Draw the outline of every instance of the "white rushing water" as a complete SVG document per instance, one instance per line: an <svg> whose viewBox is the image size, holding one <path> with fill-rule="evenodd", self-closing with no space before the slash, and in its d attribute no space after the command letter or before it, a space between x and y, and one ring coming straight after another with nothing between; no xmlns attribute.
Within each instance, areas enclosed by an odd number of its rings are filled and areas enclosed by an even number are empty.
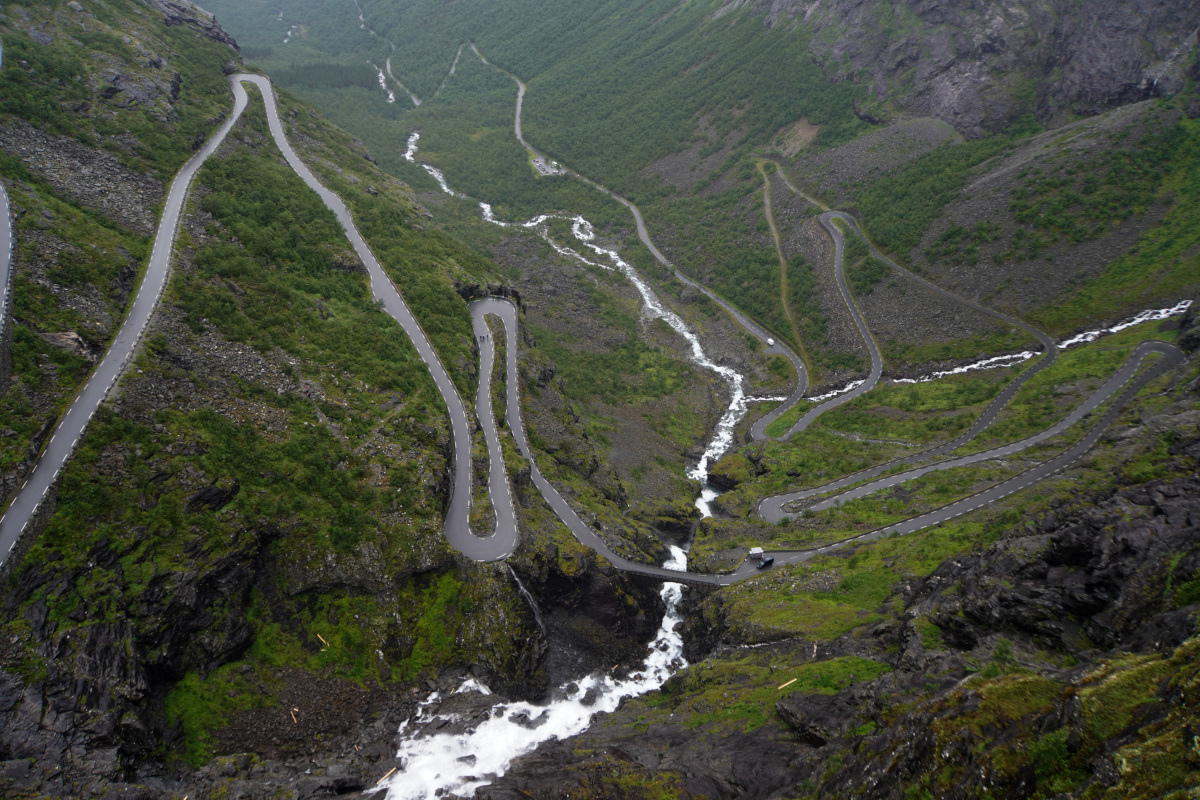
<svg viewBox="0 0 1200 800"><path fill-rule="evenodd" d="M682 656L683 639L676 629L681 620L678 608L684 587L680 583L665 582L659 594L667 609L643 665L620 679L604 674L593 674L558 688L557 698L543 705L524 702L501 702L493 705L489 716L473 728L462 732L426 735L431 723L460 721L453 715L438 716L436 709L442 697L435 691L421 705L415 718L400 725L401 736L412 727L412 733L402 741L397 756L401 766L385 785L388 800L432 800L450 793L465 797L504 774L514 758L532 751L544 741L571 737L585 731L596 713L614 711L623 700L658 689L671 675L688 664ZM682 549L672 546L672 558L663 565L669 569L686 571L686 555ZM476 692L484 696L492 694L488 688L472 679L463 683L455 693Z"/></svg>
<svg viewBox="0 0 1200 800"><path fill-rule="evenodd" d="M1105 336L1117 333L1137 325L1151 321L1160 321L1185 314L1194 302L1190 299L1181 301L1170 307L1144 310L1110 327L1091 330L1074 335L1058 344L1059 349L1063 350L1078 345L1093 342ZM1010 367L1034 357L1039 354L1031 350L1017 353L998 356L985 359L946 371L938 371L913 379L894 379L892 383L903 384L912 384L932 381L947 376L962 374L977 370Z"/></svg>
<svg viewBox="0 0 1200 800"><path fill-rule="evenodd" d="M385 91L388 97L388 103L396 103L394 92L388 87L386 77L382 69L373 63L370 65L375 69L380 87Z"/></svg>
<svg viewBox="0 0 1200 800"><path fill-rule="evenodd" d="M435 709L441 698L434 692L421 706L409 737L402 740L397 756L402 766L386 784L388 800L431 800L449 793L467 796L504 773L512 761L548 740L570 737L586 730L596 712L615 710L623 699L658 689L666 679L687 664L682 655L682 637L675 631L681 619L678 609L684 586L676 582L665 582L659 594L667 609L644 666L621 679L596 673L559 688L553 701L543 705L520 702L501 702L493 706L489 717L474 728L460 733L424 735L426 724L438 720ZM536 233L559 254L594 267L620 270L640 293L646 319L662 319L690 344L693 362L718 374L730 384L733 397L700 461L687 475L703 485L697 504L704 516L712 516L709 504L718 494L706 482L708 465L732 446L734 429L747 410L742 376L733 369L715 363L705 354L697 336L678 315L666 308L652 289L617 252L597 245L594 228L583 216L539 215L519 225ZM573 236L602 261L595 261L553 239L549 231L550 220L569 219ZM436 180L442 191L456 197L466 197L452 189L439 169L421 162L420 166ZM678 546L670 546L671 557L663 567L686 572L686 552ZM479 202L482 219L505 228L518 225L497 218L490 203ZM420 135L414 131L408 140L404 158L414 164ZM487 688L469 680L457 690L490 693ZM521 588L537 614L535 600ZM400 729L402 735L410 728L408 720Z"/></svg>
<svg viewBox="0 0 1200 800"><path fill-rule="evenodd" d="M706 355L698 337L678 315L664 306L658 296L631 264L624 260L617 251L600 247L592 224L581 215L569 216L544 214L534 217L519 226L535 231L559 254L599 268L620 270L641 295L644 315L648 320L662 319L690 345L692 359L696 364L721 376L730 386L732 396L730 404L718 422L713 436L697 464L686 473L688 477L701 483L701 493L695 504L704 516L711 516L710 500L717 494L707 487L708 467L732 447L735 427L745 415L750 401L745 392L743 376L734 369L717 364ZM549 235L548 222L555 218L571 220L573 236L589 250L607 260L609 264L588 259L573 249L560 244ZM437 181L443 192L461 198L466 196L451 189L441 171L431 165L420 163L421 167ZM515 225L496 218L492 205L479 201L482 219L505 228ZM404 158L414 164L420 135L413 131L408 140ZM705 493L712 495L706 500Z"/></svg>
<svg viewBox="0 0 1200 800"><path fill-rule="evenodd" d="M894 383L903 384L912 384L932 381L948 376L967 373L971 371L1009 367L1034 357L1037 353L1033 351L1023 351L1019 353L992 357L946 371L938 371L913 379L898 378L893 380Z"/></svg>
<svg viewBox="0 0 1200 800"><path fill-rule="evenodd" d="M1080 333L1058 344L1061 350L1075 345L1092 342L1103 336L1119 332L1139 324L1150 321L1158 321L1185 314L1192 304L1192 300L1182 300L1173 306L1166 308L1144 310L1135 316L1122 321L1113 326Z"/></svg>

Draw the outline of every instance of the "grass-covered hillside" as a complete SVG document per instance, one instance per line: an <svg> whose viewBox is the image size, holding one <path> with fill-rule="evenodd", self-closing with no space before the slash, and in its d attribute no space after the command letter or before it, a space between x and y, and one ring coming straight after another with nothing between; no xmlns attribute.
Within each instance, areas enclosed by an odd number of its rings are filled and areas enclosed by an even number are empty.
<svg viewBox="0 0 1200 800"><path fill-rule="evenodd" d="M315 175L347 204L364 239L410 306L470 409L482 377L469 300L499 294L520 305L519 336L490 328L500 355L516 351L520 374L490 376L501 413L513 380L538 468L615 553L661 565L671 544L686 544L691 572L736 570L755 546L777 551L775 567L723 588L688 584L680 629L688 662L661 689L626 701L580 736L545 742L479 791L479 797L1094 798L1190 798L1200 780L1196 660L1200 595L1200 313L1195 309L995 368L916 382L910 379L991 356L1041 349L1037 337L993 308L1057 339L1200 294L1200 59L1176 42L1173 0L1138 18L1099 13L1109 0L1030 2L1026 28L1006 4L975 40L976 10L905 0L857 6L789 2L320 0L209 0L221 23L192 5L158 0L21 1L0 7L0 178L12 202L15 237L11 315L0 358L0 495L10 501L123 320L145 269L169 181L232 112L231 73L261 70L275 80L285 136ZM507 698L544 699L587 674L629 675L662 618L661 582L620 571L578 541L544 501L505 421L499 431L521 542L506 560L476 564L449 546L442 530L455 456L444 402L408 336L373 298L366 274L337 219L282 159L259 92L191 185L163 298L120 380L96 413L36 519L0 569L0 796L354 797L397 768L396 733L432 692L473 711L454 726L479 726L493 711L454 692L470 677ZM796 388L796 371L706 294L677 280L639 239L631 211L606 189L637 204L661 253L800 355L810 398L866 376L877 346L884 378L784 441L779 438L822 401L804 398L756 438L752 425ZM1161 88L1131 90L1123 72L1077 78L1077 64L1010 64L1058 35L1065 56L1115 30L1142 31L1146 46L1127 61L1138 76L1169 55ZM714 515L701 520L693 471L730 406L731 383L701 364L677 317L713 364L741 375L749 404L708 476ZM971 117L929 100L930 89L962 72L993 82L970 96L1006 98ZM495 523L483 430L472 420L472 529L486 535ZM913 534L851 539L1002 486L1006 494ZM1160 345L1131 375L1148 384L1055 429L1153 340ZM914 466L929 470L844 503L826 484L880 466L882 482ZM1113 422L1086 453L1030 486L1008 483L1074 447L1111 409ZM953 469L946 463L1053 431L1033 445ZM763 498L801 490L774 523L760 512ZM575 174L537 162L513 129L522 84L521 131L530 146ZM996 418L966 443L957 439L993 410ZM844 234L844 292L833 258ZM1108 74L1115 90L1088 99ZM887 53L874 73L862 55Z"/></svg>
<svg viewBox="0 0 1200 800"><path fill-rule="evenodd" d="M502 69L527 82L522 131L533 146L640 204L656 242L671 260L807 353L815 379L828 385L864 369L862 347L835 290L821 287L822 235L804 221L818 209L775 179L784 271L770 237L759 160L772 159L795 188L861 214L862 225L887 253L923 268L945 286L1000 308L1021 311L1059 333L1193 291L1195 225L1188 221L1195 131L1183 109L1191 92L1186 52L1174 59L1170 96L1039 135L1042 116L1027 114L1001 126L969 130L967 143L946 122L907 119L897 106L886 114L856 112L872 93L863 74L834 67L827 54L836 28L825 13L808 19L788 7L715 3L571 6L539 0L507 5L368 2L356 5L294 4L281 15L264 3L217 5L217 10L248 46L248 55L369 142L384 167L419 187L433 184L402 156L409 131L422 131L422 161L437 165L459 189L520 219L555 208L583 214L625 236L629 252L648 273L666 277L632 238L629 216L572 180L539 177L510 131L516 88ZM856 281L857 299L873 304L896 332L887 367L899 371L937 359L1004 351L1020 343L1005 335L955 348L954 341L988 333L970 319L932 331L923 318L928 304L907 302L903 281L883 281L881 272ZM921 17L871 30L875 38L932 36L966 22L917 10ZM1178 252L1147 254L1164 225ZM488 70L472 52L471 42L500 70ZM1161 26L1154 47L1165 48L1170 34ZM1115 105L1138 99L1114 90Z"/></svg>
<svg viewBox="0 0 1200 800"><path fill-rule="evenodd" d="M475 565L448 548L442 530L451 447L444 405L406 334L373 301L361 266L335 218L287 166L272 139L256 89L249 108L192 184L165 294L125 375L95 416L42 512L3 565L5 648L0 669L8 703L0 755L29 768L2 784L4 794L35 790L51 779L71 794L132 778L145 764L167 776L230 753L253 752L288 765L317 745L326 756L361 752L360 736L371 738L372 758L351 759L354 785L372 782L388 736L424 682L470 670L499 689L537 697L558 664L608 662L637 652L656 624L640 610L655 603L653 592L598 567L541 503L508 440L523 529L523 547L508 565ZM0 170L15 216L12 382L1 399L5 493L20 488L54 425L114 335L141 278L168 181L233 108L227 73L244 68L223 31L194 8L175 9L181 20L133 1L57 8L11 3L0 17L4 56L0 77ZM686 399L711 379L694 373L675 341L643 341L637 304L623 288L574 270L531 235L512 244L514 262L538 261L595 316L608 344L586 341L584 354L562 332L572 324L553 308L527 317L529 432L544 455L542 467L622 550L644 560L664 552L650 526L686 526L690 487L681 477L684 450L703 437L720 407ZM482 287L539 281L443 232L404 184L379 170L363 144L290 95L279 96L288 138L322 181L345 200L366 240L406 298L466 398L475 395L477 355L464 296ZM608 467L611 429L577 412L578 397L601 398L655 445ZM514 583L515 571L553 607L544 624L565 632L548 663L546 636ZM484 533L492 523L487 494L480 488L473 524ZM625 484L633 474L661 485L651 497ZM486 465L479 436L476 487L485 486ZM635 399L623 389L643 383Z"/></svg>

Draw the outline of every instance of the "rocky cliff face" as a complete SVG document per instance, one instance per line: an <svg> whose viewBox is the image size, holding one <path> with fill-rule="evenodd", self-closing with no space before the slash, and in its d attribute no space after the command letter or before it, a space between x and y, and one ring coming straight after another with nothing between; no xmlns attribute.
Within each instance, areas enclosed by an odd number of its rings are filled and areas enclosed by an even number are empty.
<svg viewBox="0 0 1200 800"><path fill-rule="evenodd" d="M930 116L946 121L966 136L976 137L1005 128L1023 114L1033 114L1042 124L1055 125L1075 115L1091 115L1115 106L1181 90L1193 58L1200 7L1196 0L1037 0L1020 4L998 0L763 0L757 5L766 12L768 26L803 20L815 32L811 49L829 78L862 83L866 98L858 110L865 119L882 120L894 115Z"/></svg>
<svg viewBox="0 0 1200 800"><path fill-rule="evenodd" d="M667 796L748 797L969 797L983 785L1002 797L1113 797L1160 797L1177 777L1176 768L1196 774L1192 739L1197 723L1197 615L1200 609L1200 479L1190 478L1154 482L1119 492L1097 503L1085 497L1015 531L984 551L948 560L925 579L895 587L896 618L830 642L793 640L750 645L710 613L702 623L695 614L687 636L693 667L670 680L653 702L633 702L571 742L551 744L520 760L510 773L479 793L486 798L594 798L623 796L617 786L654 786ZM842 679L819 688L790 692L775 665L825 663L872 654L890 669L873 680ZM721 702L747 705L773 703L770 715L741 724L721 722ZM1172 446L1173 455L1193 463L1200 454L1200 440L1192 438ZM749 663L769 664L750 693L740 678ZM699 605L720 604L716 594Z"/></svg>
<svg viewBox="0 0 1200 800"><path fill-rule="evenodd" d="M143 0L150 6L163 14L163 20L166 25L187 25L205 37L215 42L227 45L235 50L239 50L237 43L219 24L214 15L187 0Z"/></svg>

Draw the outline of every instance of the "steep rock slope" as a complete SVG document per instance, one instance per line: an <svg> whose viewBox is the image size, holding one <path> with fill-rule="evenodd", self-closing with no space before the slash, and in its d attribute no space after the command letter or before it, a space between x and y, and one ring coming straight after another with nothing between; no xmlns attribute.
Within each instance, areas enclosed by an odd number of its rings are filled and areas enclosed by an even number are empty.
<svg viewBox="0 0 1200 800"><path fill-rule="evenodd" d="M854 80L866 87L868 100L860 109L861 115L886 117L896 112L945 120L966 136L975 137L1003 129L1025 113L1052 127L1077 115L1093 115L1108 108L1181 90L1200 19L1196 0L1139 0L1135 2L1048 0L1019 3L993 1L893 0L889 2L773 0L759 4L769 8L768 25L801 17L815 32L813 48L827 75L836 80Z"/></svg>
<svg viewBox="0 0 1200 800"><path fill-rule="evenodd" d="M1118 475L1136 476L1137 464L1153 464L1165 477L1095 494L1071 493L1077 474L993 513L983 540L950 532L877 543L726 592L694 597L686 637L691 666L670 680L659 695L630 702L579 738L541 747L480 795L491 798L723 797L886 798L991 796L1014 798L1183 798L1200 777L1200 763L1193 739L1197 723L1197 649L1200 645L1200 550L1196 368L1195 362L1166 391L1170 404L1149 404L1101 445L1096 460L1116 459ZM923 560L938 550L956 553L938 563ZM884 565L898 580L883 584L877 576ZM1038 509L1023 518L1014 511L1028 502Z"/></svg>

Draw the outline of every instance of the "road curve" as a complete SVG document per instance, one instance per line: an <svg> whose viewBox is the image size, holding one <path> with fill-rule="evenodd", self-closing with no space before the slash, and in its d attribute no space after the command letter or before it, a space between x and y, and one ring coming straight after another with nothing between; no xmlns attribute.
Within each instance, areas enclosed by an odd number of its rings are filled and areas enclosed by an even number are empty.
<svg viewBox="0 0 1200 800"><path fill-rule="evenodd" d="M246 99L244 94L236 98L233 112L213 137L186 163L173 180L167 194L148 265L130 309L105 355L56 427L33 469L0 520L0 564L5 559L35 514L96 410L117 380L131 356L160 298L167 279L177 228L190 183L203 163L219 146L244 110Z"/></svg>
<svg viewBox="0 0 1200 800"><path fill-rule="evenodd" d="M631 561L613 552L603 540L578 514L553 485L540 471L524 427L520 410L518 357L519 323L517 308L510 300L497 298L485 298L471 302L470 308L477 331L486 330L486 316L495 316L504 327L506 345L506 420L518 450L529 463L532 481L552 510L582 544L595 551L621 570L658 579L716 586L725 586L759 573L752 565L746 564L733 573L719 575L678 571ZM491 354L492 349L490 340L483 344L490 376ZM484 367L481 363L481 388L484 382ZM481 406L478 410L481 421L485 411Z"/></svg>
<svg viewBox="0 0 1200 800"><path fill-rule="evenodd" d="M680 282L703 293L729 313L745 329L761 342L766 353L786 357L797 373L797 384L787 399L768 414L762 428L794 406L803 396L807 388L807 372L800 357L778 337L748 317L707 287L689 278L674 266L655 245L650 237L641 212L635 204L595 181L567 167L559 166L567 173L610 197L626 207L634 218L639 238L659 263L669 269ZM519 86L514 115L514 132L521 145L535 158L548 158L545 154L531 146L523 137L521 126L522 109L526 86L519 78L488 61L472 42L471 48L484 64L491 66L511 78Z"/></svg>
<svg viewBox="0 0 1200 800"><path fill-rule="evenodd" d="M832 551L843 547L892 535L905 535L943 523L997 501L1032 484L1036 483L1071 465L1080 458L1095 444L1124 408L1146 384L1169 370L1185 364L1187 360L1181 351L1165 342L1152 341L1143 343L1130 358L1130 362L1138 362L1156 352L1163 357L1129 384L1099 421L1076 443L1054 458L979 493L918 516L814 549L776 553L776 561L782 563L800 563L820 554Z"/></svg>
<svg viewBox="0 0 1200 800"><path fill-rule="evenodd" d="M1026 449L1061 433L1102 405L1132 378L1145 358L1156 353L1171 358L1179 350L1163 342L1152 340L1140 344L1120 368L1088 398L1055 424L1026 438L987 450L893 474L861 485L808 506L808 510L822 510L848 502L932 472L959 467L1007 456ZM959 439L968 439L974 435L969 432L943 446L848 477L824 486L765 498L759 503L758 512L767 522L775 523L791 516L785 509L788 504L853 484L863 479L866 472L877 474L897 464L944 453L960 445ZM1000 403L998 397L989 409L990 417L976 422L980 429L993 419Z"/></svg>
<svg viewBox="0 0 1200 800"><path fill-rule="evenodd" d="M961 445L982 431L1025 382L1054 363L1058 354L1058 347L1049 335L1020 320L954 294L904 268L879 251L863 233L852 216L840 211L828 211L820 215L819 221L835 240L835 275L839 289L871 355L872 367L868 379L854 390L840 395L808 411L780 440L785 440L804 429L823 413L864 393L875 386L881 374L882 363L877 346L870 334L845 282L843 258L844 240L841 232L832 222L839 219L867 244L871 255L915 281L928 290L967 307L1021 329L1038 339L1043 348L1044 357L1016 378L994 402L976 424L950 444L914 455L872 469L874 475L899 463L906 463L941 453ZM853 483L870 476L858 473L849 480Z"/></svg>
<svg viewBox="0 0 1200 800"><path fill-rule="evenodd" d="M251 83L258 87L263 97L271 133L289 165L337 217L356 253L366 267L373 296L407 333L421 358L425 362L446 405L451 425L454 454L454 466L449 500L444 523L446 537L450 545L468 557L478 561L490 561L505 558L515 550L517 538L515 515L497 508L498 526L491 536L478 537L470 530L470 511L472 488L471 428L465 407L456 387L417 320L357 229L348 209L339 196L322 185L292 149L282 127L272 86L268 78L259 75L239 74L232 77L235 96L243 106L246 97L241 83ZM509 525L501 524L504 519L512 521Z"/></svg>
<svg viewBox="0 0 1200 800"><path fill-rule="evenodd" d="M834 211L822 215L822 225L827 219L839 219L846 223L868 246L872 255L931 291L987 315L1019 328L1038 339L1043 348L1043 357L1008 384L974 423L961 435L942 445L860 471L818 487L763 498L758 505L760 515L773 522L787 516L783 509L786 504L809 497L845 488L876 476L899 465L916 462L946 454L972 440L991 424L1027 381L1054 363L1058 357L1059 347L1049 335L1020 320L954 294L909 271L888 258L871 243L858 227L854 218L842 212ZM820 406L808 412L814 418L829 408ZM792 436L792 429L781 440Z"/></svg>
<svg viewBox="0 0 1200 800"><path fill-rule="evenodd" d="M825 212L818 218L820 223L830 235L835 244L834 271L836 283L870 357L871 365L867 379L852 390L843 393L809 410L779 439L784 440L805 429L818 417L833 408L841 405L873 389L881 377L883 366L881 354L849 290L844 273L844 237L832 220L844 217L840 212Z"/></svg>
<svg viewBox="0 0 1200 800"><path fill-rule="evenodd" d="M504 558L515 549L517 538L514 513L504 514L502 501L496 501L498 526L490 537L478 537L469 530L472 480L471 437L467 414L458 392L424 332L356 228L348 209L338 196L321 185L292 149L283 130L269 79L259 75L239 74L230 77L234 98L234 110L215 136L176 174L167 196L146 273L128 315L107 353L53 433L36 466L0 521L0 564L36 512L95 411L117 379L136 346L165 286L176 232L189 185L205 160L216 150L243 112L249 100L242 83L256 84L262 94L272 136L290 166L337 216L358 256L367 267L373 296L382 303L384 309L401 324L428 367L447 406L456 456L445 523L447 542L470 558L484 562Z"/></svg>

